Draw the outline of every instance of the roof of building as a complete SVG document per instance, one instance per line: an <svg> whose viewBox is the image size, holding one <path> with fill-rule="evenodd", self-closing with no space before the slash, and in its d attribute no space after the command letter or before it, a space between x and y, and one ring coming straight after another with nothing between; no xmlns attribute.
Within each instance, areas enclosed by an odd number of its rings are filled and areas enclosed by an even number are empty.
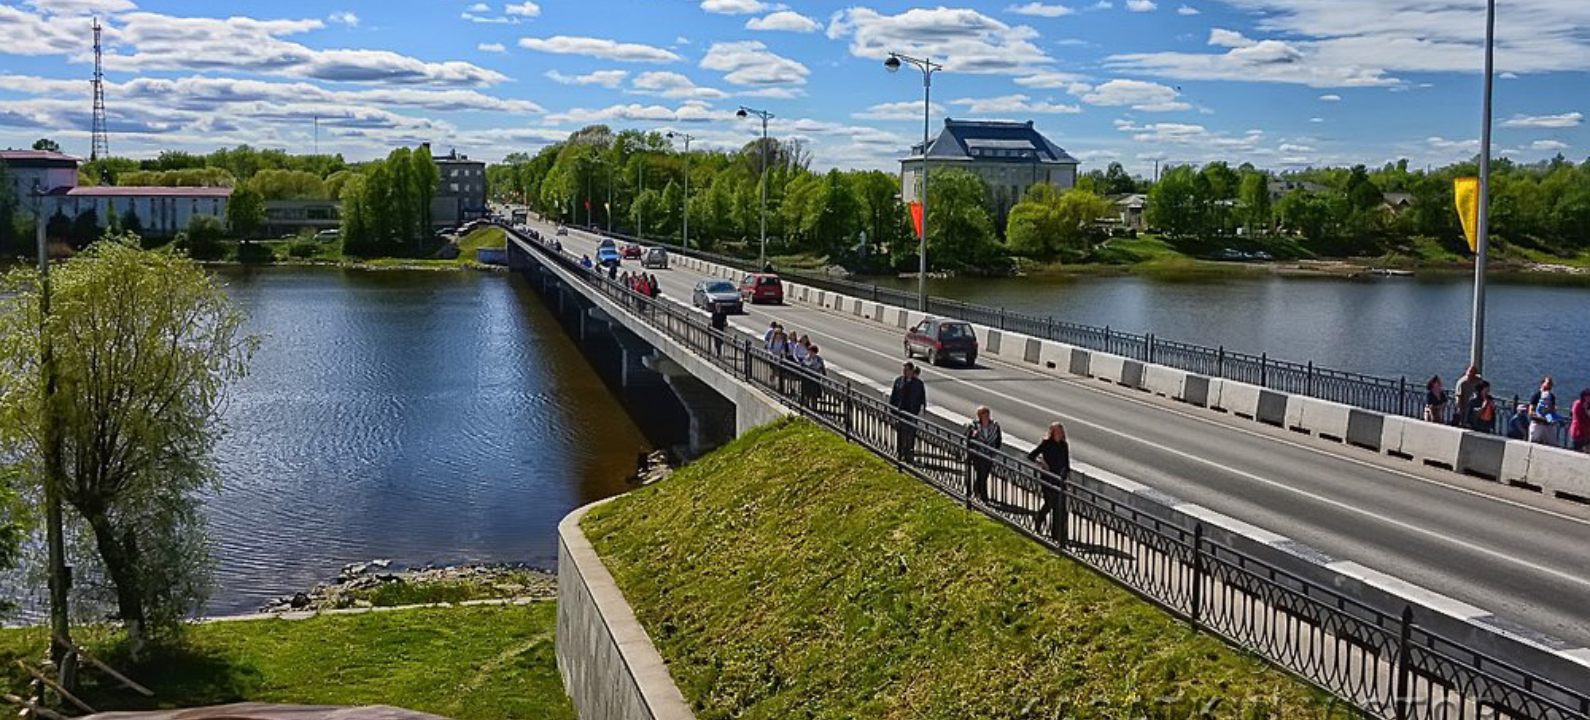
<svg viewBox="0 0 1590 720"><path fill-rule="evenodd" d="M1383 202L1389 205L1398 206L1412 205L1416 200L1415 196L1409 193L1399 192L1387 192L1383 194Z"/></svg>
<svg viewBox="0 0 1590 720"><path fill-rule="evenodd" d="M71 197L184 197L207 198L228 198L234 189L226 187L177 187L155 186L80 186L67 188L57 188L50 194Z"/></svg>
<svg viewBox="0 0 1590 720"><path fill-rule="evenodd" d="M56 152L35 150L30 149L20 150L5 149L0 151L0 160L9 164L16 163L69 164L74 166L81 160L75 157Z"/></svg>
<svg viewBox="0 0 1590 720"><path fill-rule="evenodd" d="M1018 163L1078 163L1076 159L1036 130L1032 122L986 121L960 121L946 118L942 131L929 147L927 155L933 160L950 159ZM921 159L922 145L913 145L911 159Z"/></svg>

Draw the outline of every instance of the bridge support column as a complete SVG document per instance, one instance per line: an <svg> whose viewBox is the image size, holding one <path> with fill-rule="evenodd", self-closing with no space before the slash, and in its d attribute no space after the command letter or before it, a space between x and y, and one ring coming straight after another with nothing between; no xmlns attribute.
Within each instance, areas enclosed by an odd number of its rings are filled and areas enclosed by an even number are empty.
<svg viewBox="0 0 1590 720"><path fill-rule="evenodd" d="M689 415L689 437L687 459L693 459L727 443L737 435L737 409L734 403L659 352L646 356L647 366L659 374Z"/></svg>

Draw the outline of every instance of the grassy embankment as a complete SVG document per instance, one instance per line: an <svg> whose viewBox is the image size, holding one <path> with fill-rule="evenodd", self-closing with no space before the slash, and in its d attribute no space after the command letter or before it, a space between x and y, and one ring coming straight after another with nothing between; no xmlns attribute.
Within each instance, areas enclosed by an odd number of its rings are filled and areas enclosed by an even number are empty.
<svg viewBox="0 0 1590 720"><path fill-rule="evenodd" d="M809 423L788 421L752 432L658 484L642 488L592 512L582 525L669 665L671 673L700 718L866 717L875 718L1233 717L1324 717L1329 699L1288 676L1186 625L1085 569L956 504L866 453Z"/></svg>
<svg viewBox="0 0 1590 720"><path fill-rule="evenodd" d="M295 240L256 240L245 244L234 240L226 240L221 243L222 253L218 261L248 264L316 264L373 267L435 268L439 269L475 267L478 248L505 247L504 232L499 228L484 226L458 239L459 255L453 259L438 259L435 254L441 249L439 245L432 245L410 257L380 257L368 258L344 254L341 239L323 243L305 239ZM162 248L171 248L167 242Z"/></svg>
<svg viewBox="0 0 1590 720"><path fill-rule="evenodd" d="M270 619L195 625L185 629L180 649L157 650L142 664L131 668L130 675L156 692L152 701L109 687L100 672L86 671L83 698L98 710L193 706L245 701L299 704L386 704L467 720L522 718L557 720L576 717L556 670L554 650L555 604L539 602L525 605L411 609L355 614L323 615L305 620ZM14 659L35 661L43 655L47 636L41 628L0 630L0 687L14 692L26 686ZM79 629L77 639L100 657L123 669L115 637L105 630Z"/></svg>

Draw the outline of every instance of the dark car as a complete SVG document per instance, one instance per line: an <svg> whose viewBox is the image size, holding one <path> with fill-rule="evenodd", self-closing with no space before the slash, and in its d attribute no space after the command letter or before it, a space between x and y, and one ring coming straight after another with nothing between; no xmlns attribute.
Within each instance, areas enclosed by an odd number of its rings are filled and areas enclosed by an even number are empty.
<svg viewBox="0 0 1590 720"><path fill-rule="evenodd" d="M968 366L975 365L979 347L975 332L970 324L962 321L929 318L909 329L904 342L905 353L908 358L914 357L919 353L925 356L929 364L938 365L946 359L958 357Z"/></svg>
<svg viewBox="0 0 1590 720"><path fill-rule="evenodd" d="M764 302L780 305L783 301L783 291L782 284L777 275L768 273L755 273L746 275L742 280L738 290L746 302L753 304Z"/></svg>
<svg viewBox="0 0 1590 720"><path fill-rule="evenodd" d="M716 311L731 314L743 313L744 309L740 292L733 284L725 280L703 280L695 285L692 301L694 305L710 312Z"/></svg>

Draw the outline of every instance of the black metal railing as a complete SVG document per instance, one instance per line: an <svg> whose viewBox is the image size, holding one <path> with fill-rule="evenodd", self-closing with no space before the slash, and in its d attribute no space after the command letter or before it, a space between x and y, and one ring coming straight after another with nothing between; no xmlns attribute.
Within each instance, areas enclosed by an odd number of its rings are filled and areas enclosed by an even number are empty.
<svg viewBox="0 0 1590 720"><path fill-rule="evenodd" d="M1292 394L1302 395L1386 414L1422 418L1424 414L1426 393L1422 382L1330 369L1311 362L1301 363L1273 358L1267 353L1253 355L1225 349L1163 339L1153 334L1140 335L1102 327L1060 321L1051 316L1037 316L945 298L929 297L928 313L1160 365L1210 377L1234 380ZM778 270L781 277L810 286L904 308L918 309L920 301L914 293L784 268ZM588 227L587 231L633 242L665 246L672 251L748 272L759 270L750 260L680 246L667 241L640 238ZM1518 406L1516 394L1512 404L1498 403L1495 433L1504 433ZM1554 444L1563 448L1569 444L1567 424L1554 428ZM1437 420L1451 425L1455 400L1448 391L1444 417ZM1496 399L1506 397L1502 392L1495 392Z"/></svg>
<svg viewBox="0 0 1590 720"><path fill-rule="evenodd" d="M657 331L723 371L755 387L797 413L863 447L952 498L1097 571L1156 604L1302 678L1371 715L1389 720L1471 718L1536 718L1544 720L1590 720L1590 680L1572 685L1556 682L1441 635L1420 624L1411 605L1391 613L1206 536L1203 524L1143 497L1127 497L1083 473L1052 474L1021 458L968 439L960 430L896 410L877 395L771 356L754 337L715 331L701 315L670 301L642 297L620 283L581 267L573 255L539 245L540 254Z"/></svg>

